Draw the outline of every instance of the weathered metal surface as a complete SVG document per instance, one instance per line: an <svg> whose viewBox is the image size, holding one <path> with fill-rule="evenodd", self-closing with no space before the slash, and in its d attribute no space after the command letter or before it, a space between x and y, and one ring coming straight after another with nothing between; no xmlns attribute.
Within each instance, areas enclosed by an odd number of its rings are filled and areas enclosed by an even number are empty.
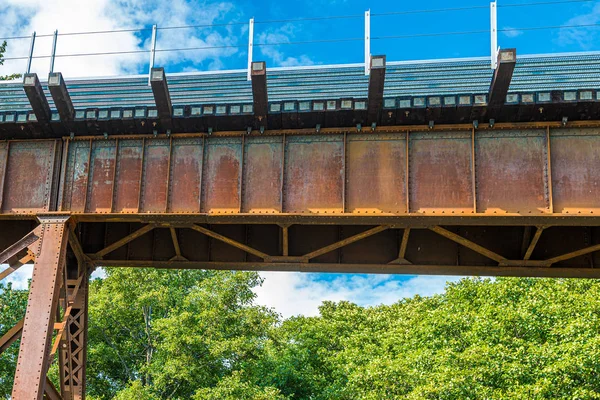
<svg viewBox="0 0 600 400"><path fill-rule="evenodd" d="M281 137L254 137L245 139L245 148L243 173L242 212L247 213L273 213L282 211L283 142Z"/></svg>
<svg viewBox="0 0 600 400"><path fill-rule="evenodd" d="M572 214L583 213L600 213L600 135L588 130L574 129L567 129L553 132L550 145L551 151L552 179L552 188L554 211L558 213Z"/></svg>
<svg viewBox="0 0 600 400"><path fill-rule="evenodd" d="M87 187L87 197L86 212L101 213L106 213L111 212L113 200L114 176L115 174L117 149L114 141L102 140L97 140L92 142L92 153L90 159L90 175Z"/></svg>
<svg viewBox="0 0 600 400"><path fill-rule="evenodd" d="M284 212L291 213L313 213L330 214L343 212L344 204L344 137L340 135L331 135L329 136L298 136L290 137L286 140L284 176Z"/></svg>
<svg viewBox="0 0 600 400"><path fill-rule="evenodd" d="M600 174L596 166L600 159L600 128L571 129L486 130L432 131L384 133L366 131L350 133L210 136L188 135L165 137L66 139L62 165L55 151L56 141L13 141L0 143L0 176L4 175L2 215L21 214L33 215L37 212L57 210L52 203L58 198L59 210L90 216L97 214L196 214L269 217L280 215L279 223L288 223L291 217L346 215L360 218L372 215L406 218L419 215L497 216L511 214L544 218L549 215L600 215Z"/></svg>
<svg viewBox="0 0 600 400"><path fill-rule="evenodd" d="M71 143L68 148L67 163L64 183L62 209L74 212L85 212L90 160L91 152L91 141L76 141Z"/></svg>
<svg viewBox="0 0 600 400"><path fill-rule="evenodd" d="M173 140L169 181L169 203L168 212L177 213L195 213L200 212L200 196L202 183L203 151L203 139L199 138L187 139Z"/></svg>
<svg viewBox="0 0 600 400"><path fill-rule="evenodd" d="M168 179L169 175L170 155L170 140L166 139L157 139L155 140L147 140L145 143L144 152L143 171L141 181L140 208L140 212L165 212L167 208Z"/></svg>
<svg viewBox="0 0 600 400"><path fill-rule="evenodd" d="M207 141L205 152L205 165L203 177L203 186L204 198L203 211L210 213L238 213L240 209L241 172L242 158L242 138L216 138Z"/></svg>
<svg viewBox="0 0 600 400"><path fill-rule="evenodd" d="M396 134L394 135L374 135L348 136L346 147L346 213L385 213L402 214L407 212L406 173L407 161L406 134Z"/></svg>
<svg viewBox="0 0 600 400"><path fill-rule="evenodd" d="M8 152L5 152L4 164L6 164L2 202L2 213L32 213L48 211L52 202L53 186L55 168L58 140L46 140L44 141L21 141L9 142Z"/></svg>
<svg viewBox="0 0 600 400"><path fill-rule="evenodd" d="M546 134L545 130L501 131L476 132L475 138L477 211L488 213L504 213L508 212L524 214L541 214L549 212L549 202L547 164L547 153Z"/></svg>
<svg viewBox="0 0 600 400"><path fill-rule="evenodd" d="M116 175L115 176L116 186L114 190L114 200L113 211L119 213L134 213L138 212L139 206L143 156L144 149L142 140L120 140L119 144Z"/></svg>
<svg viewBox="0 0 600 400"><path fill-rule="evenodd" d="M466 132L418 133L410 134L409 139L410 206L411 212L463 213L473 213L472 167L471 146L471 131Z"/></svg>
<svg viewBox="0 0 600 400"><path fill-rule="evenodd" d="M66 293L71 302L72 308L66 322L65 331L60 344L59 361L59 369L61 393L64 400L81 400L85 398L86 377L85 377L87 353L87 325L88 289L88 274L86 265L78 265L76 261L67 265L67 276L71 278L67 282Z"/></svg>
<svg viewBox="0 0 600 400"><path fill-rule="evenodd" d="M59 280L62 275L64 266L67 246L66 218L42 220L42 240L40 253L35 262L24 323L12 395L14 400L31 399L42 399L44 392L45 378L49 366L48 359L54 323L54 315L57 307L60 284Z"/></svg>

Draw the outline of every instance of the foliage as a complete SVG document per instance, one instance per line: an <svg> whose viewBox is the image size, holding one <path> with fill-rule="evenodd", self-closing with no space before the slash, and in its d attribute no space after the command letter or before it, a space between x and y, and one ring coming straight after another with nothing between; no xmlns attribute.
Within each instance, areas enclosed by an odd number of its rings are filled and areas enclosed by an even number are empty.
<svg viewBox="0 0 600 400"><path fill-rule="evenodd" d="M3 41L0 45L0 65L3 65L5 61L3 56L6 51L7 46L7 42ZM0 76L0 81L3 80L11 80L19 78L23 75L19 74L12 74L10 75L4 76Z"/></svg>
<svg viewBox="0 0 600 400"><path fill-rule="evenodd" d="M254 295L251 289L261 282L257 274L244 272L133 270L117 269L108 271L106 279L93 281L91 288L88 369L89 393L100 398L109 398L133 381L138 380L160 398L191 398L198 388L213 386L223 377L254 362L261 352L261 347L269 330L275 323L276 317L272 312L252 304Z"/></svg>
<svg viewBox="0 0 600 400"><path fill-rule="evenodd" d="M467 279L448 285L444 294L426 298L417 296L392 305L364 308L348 302L324 302L317 317L294 317L281 322L273 312L254 304L253 287L260 284L258 274L249 272L173 271L115 269L107 271L106 279L92 281L90 297L88 373L88 393L91 400L113 399L274 400L296 399L600 399L600 281L587 280L499 278L495 280ZM22 316L26 293L5 286L0 294L0 304L11 304L0 315L0 329ZM12 359L1 359L0 371L14 371L14 352ZM10 389L10 376L0 388L5 397Z"/></svg>
<svg viewBox="0 0 600 400"><path fill-rule="evenodd" d="M6 285L0 283L0 338L17 323L24 316L27 299L27 292L13 289L10 283ZM18 354L18 347L20 341L16 341L5 351L0 356L0 398L7 399L10 397L14 376L16 362Z"/></svg>

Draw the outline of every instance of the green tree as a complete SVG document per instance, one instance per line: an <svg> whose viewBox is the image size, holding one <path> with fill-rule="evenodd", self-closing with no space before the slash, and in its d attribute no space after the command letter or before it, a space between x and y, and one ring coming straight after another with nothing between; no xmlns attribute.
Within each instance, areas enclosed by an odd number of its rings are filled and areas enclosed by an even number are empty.
<svg viewBox="0 0 600 400"><path fill-rule="evenodd" d="M0 338L19 321L24 317L28 292L23 290L15 290L9 282L7 285L0 283ZM19 345L19 339L0 355L0 398L6 399L10 398L13 382Z"/></svg>
<svg viewBox="0 0 600 400"><path fill-rule="evenodd" d="M262 307L253 305L254 295L252 288L261 283L258 274L248 272L192 271L168 271L145 269L108 269L106 279L92 281L90 295L88 378L90 394L99 398L108 399L135 381L150 393L162 399L190 399L198 389L217 385L221 378L254 362L260 355L270 329L277 320L276 315Z"/></svg>
<svg viewBox="0 0 600 400"><path fill-rule="evenodd" d="M3 41L0 45L0 65L3 65L5 60L4 59L4 54L6 51L7 46L7 42ZM14 73L13 74L4 76L0 76L0 80L10 80L19 78L23 75Z"/></svg>

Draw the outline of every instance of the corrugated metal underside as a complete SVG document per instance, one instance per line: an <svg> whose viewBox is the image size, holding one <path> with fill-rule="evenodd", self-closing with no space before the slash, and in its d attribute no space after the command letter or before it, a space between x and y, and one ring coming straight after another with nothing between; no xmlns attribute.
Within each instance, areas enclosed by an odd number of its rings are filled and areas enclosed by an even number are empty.
<svg viewBox="0 0 600 400"><path fill-rule="evenodd" d="M493 73L489 66L489 59L471 59L473 60L387 63L384 96L390 97L440 95L487 94ZM276 69L268 71L268 101L367 98L368 76L364 75L363 65L358 65L288 69ZM508 92L517 93L551 90L600 89L600 54L584 54L584 55L539 56L519 57ZM244 71L167 75L173 105L252 103L252 88ZM67 76L67 85L76 109L96 107L120 107L153 106L154 100L146 77L82 79L69 81ZM0 111L27 111L31 109L21 83L0 84ZM53 109L52 98L43 82L47 97Z"/></svg>

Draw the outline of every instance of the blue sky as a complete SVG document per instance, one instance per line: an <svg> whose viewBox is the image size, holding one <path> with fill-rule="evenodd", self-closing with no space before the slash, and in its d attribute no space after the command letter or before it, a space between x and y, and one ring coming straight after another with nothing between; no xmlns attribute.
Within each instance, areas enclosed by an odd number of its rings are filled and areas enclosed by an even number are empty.
<svg viewBox="0 0 600 400"><path fill-rule="evenodd" d="M163 52L157 54L157 64L172 72L200 70L246 68L248 35L247 20L255 18L255 43L281 43L336 39L360 39L364 36L363 15L368 8L374 14L427 9L481 7L476 9L436 13L422 13L371 17L371 37L435 34L439 36L378 40L372 40L371 54L386 54L390 61L486 56L490 55L488 1L453 1L430 0L426 2L341 0L268 1L110 0L1 0L0 5L0 37L50 33L57 29L62 33L151 27L155 22L160 27L209 24L235 24L208 28L160 30L157 49L199 47L216 47L208 50ZM273 307L285 316L299 314L314 315L322 300L350 300L363 305L390 304L406 296L429 295L443 291L446 281L459 278L322 274L264 273L265 283L257 292L260 303ZM541 0L498 1L498 27L507 31L499 33L499 45L504 48L516 47L519 54L527 54L600 50L599 27L563 28L544 30L524 30L520 28L592 24L600 23L600 2L586 1L525 7L506 7L510 5L545 1ZM256 47L254 60L266 60L268 66L286 66L364 62L363 41L356 41ZM128 54L118 56L58 58L54 69L68 77L147 73L148 54ZM140 50L149 48L148 30L107 35L64 36L59 38L57 53L62 54ZM9 41L8 57L27 55L29 42L25 40ZM0 69L0 75L24 71L25 61L8 61ZM51 38L41 37L36 41L35 55L49 55ZM265 21L336 16L341 15L356 18L270 23L260 23ZM19 286L24 288L32 268L24 268L10 278ZM33 70L44 77L48 71L48 59L38 59L33 62ZM487 31L470 35L448 35L444 32Z"/></svg>

